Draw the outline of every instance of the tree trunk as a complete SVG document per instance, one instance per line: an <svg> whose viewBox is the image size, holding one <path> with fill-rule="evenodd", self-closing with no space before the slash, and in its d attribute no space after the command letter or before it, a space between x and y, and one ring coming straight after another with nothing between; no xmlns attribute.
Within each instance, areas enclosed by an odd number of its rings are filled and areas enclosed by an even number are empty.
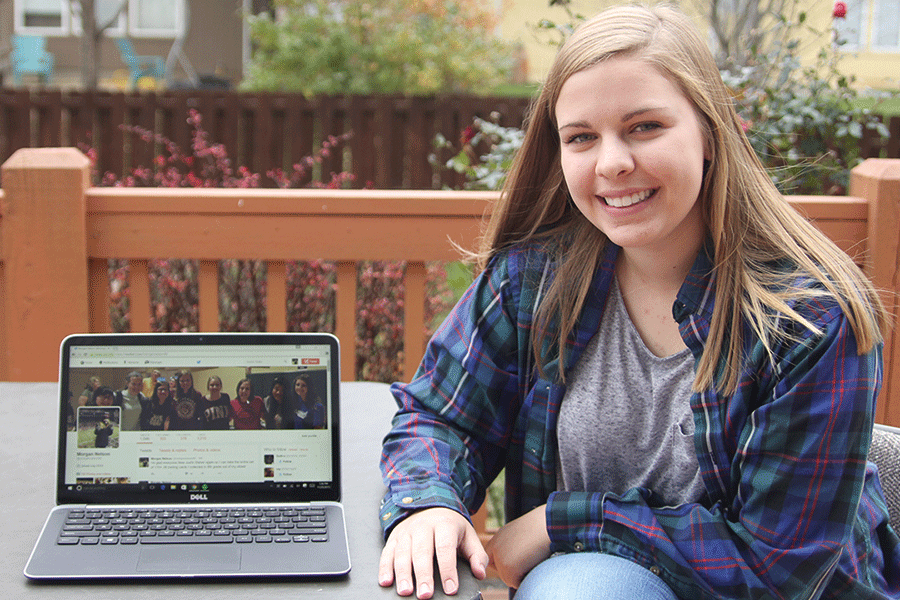
<svg viewBox="0 0 900 600"><path fill-rule="evenodd" d="M85 90L95 90L98 86L98 70L99 42L101 31L98 31L96 20L96 11L95 0L80 0L76 3L81 5L81 23L82 27L81 46L81 73L82 85Z"/></svg>

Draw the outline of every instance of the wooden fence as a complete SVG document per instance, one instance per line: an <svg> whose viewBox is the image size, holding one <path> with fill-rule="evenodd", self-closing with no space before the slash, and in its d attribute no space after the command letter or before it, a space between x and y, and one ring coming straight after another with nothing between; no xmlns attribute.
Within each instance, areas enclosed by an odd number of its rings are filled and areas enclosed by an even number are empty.
<svg viewBox="0 0 900 600"><path fill-rule="evenodd" d="M424 349L425 261L457 259L450 240L471 248L479 233L481 222L496 194L492 192L353 190L257 190L128 188L91 188L88 159L75 149L28 149L19 151L2 166L3 185L0 206L0 381L56 381L58 344L65 335L76 332L101 332L110 330L107 260L113 258L130 260L131 319L133 331L150 331L148 260L158 256L199 260L199 330L216 331L218 322L217 261L225 258L262 259L268 263L268 328L283 331L286 321L285 260L324 258L338 262L336 329L341 342L344 379L355 379L356 262L363 260L407 259L404 346L406 378L411 377ZM900 227L900 160L869 159L852 171L850 197L792 197L790 202L858 261L881 290L894 320L894 327L885 332L885 382L878 408L878 421L900 427ZM317 235L289 236L278 232L315 231Z"/></svg>
<svg viewBox="0 0 900 600"><path fill-rule="evenodd" d="M122 127L136 126L168 138L190 155L192 130L186 121L190 109L197 110L211 142L223 144L234 164L263 175L262 187L274 187L274 181L265 174L279 167L289 171L292 165L317 151L326 137L352 133L351 139L324 161L314 178L327 182L332 172L348 171L356 177L355 186L382 189L438 189L445 186L456 188L463 182L459 175L435 167L428 161L437 133L455 142L475 116L496 120L500 125L521 127L529 103L527 99L465 96L418 97L390 96L350 96L306 98L299 94L243 93L216 91L176 91L157 94L41 91L0 89L0 165L21 147L72 147L96 149L98 173L112 173L118 178L139 166L152 167L156 149Z"/></svg>
<svg viewBox="0 0 900 600"><path fill-rule="evenodd" d="M315 152L329 135L339 136L351 132L353 136L318 169L314 179L327 182L332 172L348 171L356 176L355 186L382 189L439 189L446 186L457 188L462 182L461 176L433 166L428 159L438 133L454 143L475 116L495 120L503 126L521 127L530 101L523 98L460 96L417 97L395 96L346 96L306 98L298 94L274 93L247 93L211 90L185 90L152 94L109 92L70 92L0 88L0 165L19 148L71 146L96 149L98 173L112 173L119 178L137 166L152 166L156 148L124 130L122 126L137 126L169 138L187 153L191 147L191 129L186 120L190 109L197 110L211 142L223 144L234 162L262 175L262 187L274 187L274 181L264 174L278 168L285 169ZM883 140L867 130L860 144L862 158L900 158L900 116L888 119L889 139Z"/></svg>

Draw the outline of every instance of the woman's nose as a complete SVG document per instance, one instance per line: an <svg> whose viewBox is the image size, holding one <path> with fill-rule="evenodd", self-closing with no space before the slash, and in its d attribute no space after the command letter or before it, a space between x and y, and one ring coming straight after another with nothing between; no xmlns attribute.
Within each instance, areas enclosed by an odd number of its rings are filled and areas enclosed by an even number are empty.
<svg viewBox="0 0 900 600"><path fill-rule="evenodd" d="M634 162L631 150L628 146L620 140L607 138L600 142L598 149L597 160L595 172L599 176L609 179L620 177L631 172L634 167Z"/></svg>

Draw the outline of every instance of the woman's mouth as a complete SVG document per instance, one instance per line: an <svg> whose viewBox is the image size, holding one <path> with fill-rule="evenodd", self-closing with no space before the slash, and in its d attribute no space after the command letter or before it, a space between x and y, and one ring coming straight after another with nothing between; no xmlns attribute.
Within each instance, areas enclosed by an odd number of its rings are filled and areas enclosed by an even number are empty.
<svg viewBox="0 0 900 600"><path fill-rule="evenodd" d="M646 200L654 194L658 190L652 189L625 196L612 197L600 196L606 205L618 208L625 208L637 204Z"/></svg>

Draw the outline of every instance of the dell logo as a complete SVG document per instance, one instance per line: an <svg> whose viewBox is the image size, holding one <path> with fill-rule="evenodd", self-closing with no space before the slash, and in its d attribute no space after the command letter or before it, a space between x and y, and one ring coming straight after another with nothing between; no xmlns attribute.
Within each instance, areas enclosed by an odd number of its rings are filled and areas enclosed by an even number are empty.
<svg viewBox="0 0 900 600"><path fill-rule="evenodd" d="M190 495L190 500L193 501L208 501L207 494L203 493L193 493L191 494Z"/></svg>

